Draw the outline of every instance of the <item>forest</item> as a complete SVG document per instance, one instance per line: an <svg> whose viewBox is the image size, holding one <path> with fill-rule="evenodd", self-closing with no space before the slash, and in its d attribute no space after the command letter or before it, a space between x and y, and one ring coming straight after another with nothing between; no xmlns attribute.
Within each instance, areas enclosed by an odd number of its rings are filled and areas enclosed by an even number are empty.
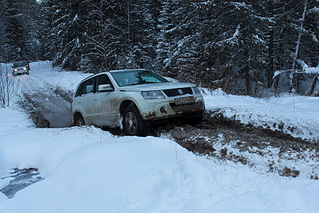
<svg viewBox="0 0 319 213"><path fill-rule="evenodd" d="M263 97L284 92L298 93L304 95L319 96L319 0L313 0L180 0L16 0L0 0L0 63L11 63L18 60L26 59L31 61L50 60L53 64L66 70L79 71L95 73L115 69L145 68L154 70L163 75L211 89L221 88L228 93Z"/></svg>

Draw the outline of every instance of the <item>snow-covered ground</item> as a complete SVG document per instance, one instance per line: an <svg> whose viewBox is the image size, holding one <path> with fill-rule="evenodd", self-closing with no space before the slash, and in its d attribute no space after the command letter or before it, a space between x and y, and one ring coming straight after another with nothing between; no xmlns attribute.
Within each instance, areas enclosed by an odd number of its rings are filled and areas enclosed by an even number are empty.
<svg viewBox="0 0 319 213"><path fill-rule="evenodd" d="M262 98L255 98L247 96L238 96L226 94L220 90L211 91L203 90L206 94L205 99L207 108L213 110L219 109L225 117L238 120L245 124L250 124L274 130L280 130L295 137L299 137L311 141L319 141L319 98L310 96L301 96L293 94L283 94L278 97Z"/></svg>
<svg viewBox="0 0 319 213"><path fill-rule="evenodd" d="M282 177L273 173L264 173L242 164L229 161L223 161L203 156L197 156L178 145L172 140L162 137L118 137L94 127L82 127L39 129L31 122L26 113L19 109L17 96L12 102L11 107L0 110L0 189L9 184L11 178L6 178L14 168L37 168L43 180L29 186L18 192L10 199L0 192L0 213L35 213L64 212L68 213L107 212L267 212L305 212L310 213L319 212L319 181L301 177L294 178ZM265 99L228 95L219 90L205 93L206 109L222 111L225 116L238 119L243 122L281 130L296 136L315 141L319 135L319 98L290 95ZM31 63L31 75L16 76L20 81L20 92L34 93L42 88L59 87L65 90L74 90L78 82L87 75L79 72L66 72L51 68L49 62Z"/></svg>

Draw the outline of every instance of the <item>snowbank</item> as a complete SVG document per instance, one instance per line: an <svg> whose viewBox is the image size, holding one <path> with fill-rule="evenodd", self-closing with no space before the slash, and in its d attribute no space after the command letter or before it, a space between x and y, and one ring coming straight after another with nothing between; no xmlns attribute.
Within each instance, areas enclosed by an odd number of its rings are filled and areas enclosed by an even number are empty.
<svg viewBox="0 0 319 213"><path fill-rule="evenodd" d="M213 111L219 110L218 111L228 118L238 120L243 123L270 129L282 131L295 137L298 137L312 141L319 140L319 97L304 96L300 96L293 94L284 94L279 97L261 98L255 98L247 96L238 96L225 94L220 90L216 90L211 92L206 90L207 95L205 96L206 108Z"/></svg>

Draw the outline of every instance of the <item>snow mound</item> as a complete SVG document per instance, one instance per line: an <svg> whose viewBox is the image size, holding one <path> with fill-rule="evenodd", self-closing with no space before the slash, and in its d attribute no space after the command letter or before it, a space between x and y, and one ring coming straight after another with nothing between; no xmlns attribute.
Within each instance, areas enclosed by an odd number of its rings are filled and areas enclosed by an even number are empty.
<svg viewBox="0 0 319 213"><path fill-rule="evenodd" d="M11 168L15 167L19 168L32 167L37 168L44 179L20 191L11 200L0 196L0 212L64 212L68 213L75 212L79 213L84 212L218 212L226 210L232 212L299 212L295 209L300 209L310 212L318 207L316 200L319 187L318 181L313 180L282 178L268 174L259 174L242 165L229 162L222 163L214 160L194 155L172 141L168 139L149 137L115 137L108 133L93 127L73 128L61 129L36 129L32 128L21 130L21 134L1 136L2 141L0 151L5 157L1 158L2 177Z"/></svg>
<svg viewBox="0 0 319 213"><path fill-rule="evenodd" d="M280 97L262 98L255 98L247 96L240 96L228 95L219 90L209 92L205 95L206 109L213 111L217 111L222 114L227 118L239 121L244 124L249 124L273 130L277 130L291 135L294 137L299 137L310 141L311 142L317 142L319 139L319 113L318 109L319 103L319 97L301 96L290 94L284 94Z"/></svg>

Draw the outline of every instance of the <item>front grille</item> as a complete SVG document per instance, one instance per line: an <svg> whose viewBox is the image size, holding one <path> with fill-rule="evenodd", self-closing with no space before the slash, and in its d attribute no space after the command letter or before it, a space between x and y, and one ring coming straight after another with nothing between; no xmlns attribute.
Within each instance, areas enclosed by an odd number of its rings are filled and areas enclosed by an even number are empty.
<svg viewBox="0 0 319 213"><path fill-rule="evenodd" d="M193 94L191 87L187 87L189 88L185 88L171 89L163 90L163 91L168 97L172 97L177 96L188 94Z"/></svg>

